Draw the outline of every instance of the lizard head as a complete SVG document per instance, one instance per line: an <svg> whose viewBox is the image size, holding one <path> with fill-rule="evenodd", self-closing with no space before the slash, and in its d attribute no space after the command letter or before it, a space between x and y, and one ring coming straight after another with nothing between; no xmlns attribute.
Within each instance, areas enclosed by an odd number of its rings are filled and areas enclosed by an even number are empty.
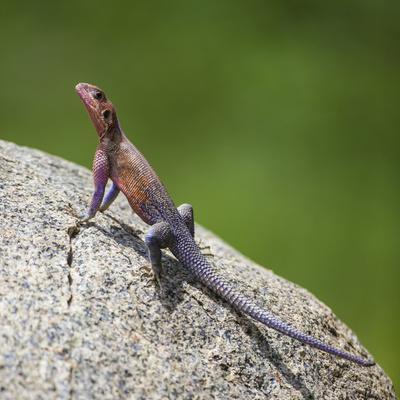
<svg viewBox="0 0 400 400"><path fill-rule="evenodd" d="M76 91L86 108L93 123L100 138L101 139L110 131L114 130L118 123L115 109L112 103L107 98L104 92L96 86L86 83L80 83L75 86Z"/></svg>

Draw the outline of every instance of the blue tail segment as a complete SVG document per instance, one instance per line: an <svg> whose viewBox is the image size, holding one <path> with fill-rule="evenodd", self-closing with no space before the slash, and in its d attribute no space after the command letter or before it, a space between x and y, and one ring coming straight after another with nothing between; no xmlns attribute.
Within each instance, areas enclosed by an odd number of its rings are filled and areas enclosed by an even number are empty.
<svg viewBox="0 0 400 400"><path fill-rule="evenodd" d="M240 312L245 314L268 327L310 346L325 352L353 362L363 366L374 366L375 362L352 354L329 345L314 337L306 334L300 331L288 324L282 321L274 315L259 307L251 300L235 290L231 285L227 283L215 273L198 248L194 241L191 237L185 237L177 240L175 247L174 245L171 249L175 256L206 286L220 296Z"/></svg>

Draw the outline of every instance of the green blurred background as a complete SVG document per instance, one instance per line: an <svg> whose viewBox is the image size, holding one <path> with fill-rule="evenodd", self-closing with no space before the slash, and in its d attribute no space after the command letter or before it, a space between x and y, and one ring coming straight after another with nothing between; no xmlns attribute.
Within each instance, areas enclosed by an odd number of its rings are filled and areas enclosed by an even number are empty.
<svg viewBox="0 0 400 400"><path fill-rule="evenodd" d="M117 106L124 129L157 170L177 203L190 202L194 205L197 220L247 255L282 276L307 288L328 305L351 327L399 387L399 285L400 123L400 2L371 0L324 2L319 0L263 1L203 0L129 2L73 1L3 2L0 16L1 138L45 150L89 167L97 139L88 117L74 91L74 85L80 81L95 83L106 91Z"/></svg>

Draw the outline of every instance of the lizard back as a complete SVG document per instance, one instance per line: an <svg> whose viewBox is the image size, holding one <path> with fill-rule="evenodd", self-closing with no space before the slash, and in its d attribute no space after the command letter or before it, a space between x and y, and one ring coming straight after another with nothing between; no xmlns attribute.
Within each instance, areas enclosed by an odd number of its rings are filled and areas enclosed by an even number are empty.
<svg viewBox="0 0 400 400"><path fill-rule="evenodd" d="M137 215L147 223L152 225L163 220L168 220L173 215L164 215L176 210L172 200L161 181L148 162L137 148L123 135L119 144L110 150L114 152L114 156L110 158L110 177L127 198L130 205Z"/></svg>

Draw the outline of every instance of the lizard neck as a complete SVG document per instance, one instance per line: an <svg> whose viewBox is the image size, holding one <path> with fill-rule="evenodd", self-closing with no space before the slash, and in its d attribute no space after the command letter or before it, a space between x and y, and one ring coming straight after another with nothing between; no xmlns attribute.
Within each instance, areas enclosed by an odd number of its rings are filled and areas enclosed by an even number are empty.
<svg viewBox="0 0 400 400"><path fill-rule="evenodd" d="M108 150L114 150L118 148L120 144L126 137L121 128L120 127L119 121L117 120L115 124L100 137L100 144Z"/></svg>

